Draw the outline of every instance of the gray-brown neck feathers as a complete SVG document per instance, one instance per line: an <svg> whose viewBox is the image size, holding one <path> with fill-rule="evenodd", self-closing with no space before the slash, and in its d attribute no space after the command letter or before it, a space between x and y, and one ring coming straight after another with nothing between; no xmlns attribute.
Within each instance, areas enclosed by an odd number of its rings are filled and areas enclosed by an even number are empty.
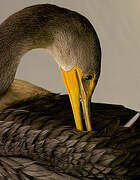
<svg viewBox="0 0 140 180"><path fill-rule="evenodd" d="M0 94L4 93L8 88L13 81L18 65L22 56L28 51L34 48L45 48L49 50L56 59L58 64L65 68L71 68L75 65L82 69L83 71L87 71L90 65L92 69L97 69L97 66L100 66L100 55L101 57L100 49L100 45L96 34L91 24L86 18L75 12L62 8L52 5L46 4L28 7L16 13L11 16L0 25ZM87 62L89 58L89 64ZM84 59L81 61L82 57Z"/></svg>

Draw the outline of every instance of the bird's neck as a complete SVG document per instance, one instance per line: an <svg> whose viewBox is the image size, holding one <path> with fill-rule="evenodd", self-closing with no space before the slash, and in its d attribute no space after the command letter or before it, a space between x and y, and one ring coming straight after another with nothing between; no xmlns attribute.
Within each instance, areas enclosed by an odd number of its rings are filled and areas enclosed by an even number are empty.
<svg viewBox="0 0 140 180"><path fill-rule="evenodd" d="M28 41L24 42L23 43L23 39L20 37L17 38L21 38L19 42L16 39L16 33L12 32L10 32L10 28L6 34L5 28L7 28L2 25L2 26L0 26L0 64L0 95L1 95L6 92L13 81L17 70L18 65L22 56L31 49L31 44L28 44Z"/></svg>
<svg viewBox="0 0 140 180"><path fill-rule="evenodd" d="M41 25L39 17L37 12L33 12L31 7L30 11L27 9L21 11L11 16L0 25L0 95L1 95L7 91L14 79L17 69L18 65L20 62L21 57L30 50L36 48L47 48L48 44L51 44L52 40L52 35L50 34L50 30L46 23L44 29L45 29L43 32Z"/></svg>
<svg viewBox="0 0 140 180"><path fill-rule="evenodd" d="M18 43L15 43L13 39L14 38L9 35L11 35L10 30L8 33L1 37L1 35L0 36L0 95L4 93L8 89L12 82L13 82L19 61L21 57L25 52L26 51L22 48L24 47L18 47ZM0 27L0 35L2 30L4 32L4 27Z"/></svg>

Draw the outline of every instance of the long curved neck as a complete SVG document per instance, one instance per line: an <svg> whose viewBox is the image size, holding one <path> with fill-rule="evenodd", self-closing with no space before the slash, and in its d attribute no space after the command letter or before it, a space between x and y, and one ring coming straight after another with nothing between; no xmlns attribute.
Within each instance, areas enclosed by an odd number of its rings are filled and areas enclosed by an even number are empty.
<svg viewBox="0 0 140 180"><path fill-rule="evenodd" d="M57 63L62 66L66 70L71 69L75 64L79 67L84 69L87 64L86 61L94 56L98 58L100 55L98 38L95 32L93 27L87 19L81 15L73 11L63 8L58 7L54 5L47 4L38 5L29 7L22 10L14 14L4 21L0 26L0 95L4 93L8 89L12 82L13 82L18 65L22 56L28 51L35 48L45 48L49 50L54 57ZM88 42L94 42L92 43L86 43ZM76 60L80 59L80 61ZM93 45L96 44L96 46Z"/></svg>
<svg viewBox="0 0 140 180"><path fill-rule="evenodd" d="M35 7L27 8L11 16L0 25L0 94L3 94L9 87L13 81L15 76L16 71L21 58L25 53L34 48L47 48L48 44L50 44L53 39L52 34L51 36L49 27L45 28L44 32L42 29L43 24L42 26L41 19L43 22L43 14L39 14L39 9L37 5L35 9ZM46 16L44 21L46 24L45 26L47 26L46 22L48 19L47 20Z"/></svg>

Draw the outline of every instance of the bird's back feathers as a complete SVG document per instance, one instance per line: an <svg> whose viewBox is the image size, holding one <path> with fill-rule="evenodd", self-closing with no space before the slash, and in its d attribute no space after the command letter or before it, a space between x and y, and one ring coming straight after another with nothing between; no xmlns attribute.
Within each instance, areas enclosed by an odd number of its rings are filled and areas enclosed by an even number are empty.
<svg viewBox="0 0 140 180"><path fill-rule="evenodd" d="M62 173L65 177L66 180L72 176L81 179L87 178L88 179L96 179L100 178L105 179L132 179L140 177L140 124L138 120L132 128L126 128L122 126L137 113L135 111L125 108L122 106L102 104L97 104L99 103L92 104L94 111L94 132L78 132L74 127L70 105L68 97L50 93L46 95L40 95L29 98L29 99L14 103L1 112L0 117L0 156L6 159L0 161L4 161L4 164L7 164L6 161L10 161L8 157L12 157L16 163L18 157L23 158L32 162L30 166L26 169L31 168L32 173L32 164L33 162L33 168L38 166L45 171L47 167L47 172ZM14 167L14 172L17 172ZM31 174L34 178L35 175Z"/></svg>

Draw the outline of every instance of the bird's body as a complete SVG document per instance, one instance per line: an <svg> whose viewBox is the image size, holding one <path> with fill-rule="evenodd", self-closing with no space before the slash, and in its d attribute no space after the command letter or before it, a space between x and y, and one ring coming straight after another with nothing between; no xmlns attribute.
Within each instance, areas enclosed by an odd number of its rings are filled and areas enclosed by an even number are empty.
<svg viewBox="0 0 140 180"><path fill-rule="evenodd" d="M32 97L26 100L20 101L11 105L1 112L0 117L0 177L4 177L5 173L8 178L15 177L22 180L21 176L24 176L23 180L38 177L38 180L44 179L51 180L51 178L55 180L64 179L73 179L77 180L81 179L88 180L92 179L96 180L99 178L109 180L109 179L116 180L132 180L140 177L140 125L139 120L134 124L132 128L126 128L122 126L138 112L125 108L122 106L92 103L92 109L94 109L94 131L92 132L77 132L72 121L72 113L68 97L49 93L49 94L40 95Z"/></svg>

